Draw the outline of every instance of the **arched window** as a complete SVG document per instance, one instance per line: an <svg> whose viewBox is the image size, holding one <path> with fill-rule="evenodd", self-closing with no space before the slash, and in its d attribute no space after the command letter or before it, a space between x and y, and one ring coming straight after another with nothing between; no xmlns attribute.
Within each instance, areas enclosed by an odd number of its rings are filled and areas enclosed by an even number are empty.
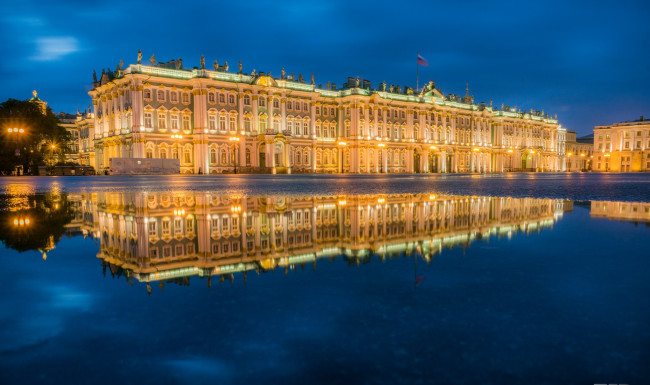
<svg viewBox="0 0 650 385"><path fill-rule="evenodd" d="M251 152L249 148L246 148L245 153L245 162L246 166L250 166L251 164Z"/></svg>
<svg viewBox="0 0 650 385"><path fill-rule="evenodd" d="M210 153L210 163L211 165L215 165L217 162L217 152L215 148L211 148Z"/></svg>
<svg viewBox="0 0 650 385"><path fill-rule="evenodd" d="M244 128L246 132L250 132L251 130L251 119L249 116L245 116L244 119Z"/></svg>
<svg viewBox="0 0 650 385"><path fill-rule="evenodd" d="M221 149L220 151L221 165L226 165L228 164L228 160L227 153L225 149Z"/></svg>
<svg viewBox="0 0 650 385"><path fill-rule="evenodd" d="M267 119L266 115L261 115L259 119L259 132L261 133L265 133L267 129Z"/></svg>
<svg viewBox="0 0 650 385"><path fill-rule="evenodd" d="M167 150L165 148L161 148L160 151L160 158L162 159L166 159L167 157Z"/></svg>
<svg viewBox="0 0 650 385"><path fill-rule="evenodd" d="M245 105L249 106L251 104L251 100L250 95L244 95L244 105Z"/></svg>
<svg viewBox="0 0 650 385"><path fill-rule="evenodd" d="M149 147L146 151L146 158L153 158L153 150L150 148Z"/></svg>
<svg viewBox="0 0 650 385"><path fill-rule="evenodd" d="M184 160L186 164L191 164L192 162L192 155L190 149L185 149L184 154Z"/></svg>

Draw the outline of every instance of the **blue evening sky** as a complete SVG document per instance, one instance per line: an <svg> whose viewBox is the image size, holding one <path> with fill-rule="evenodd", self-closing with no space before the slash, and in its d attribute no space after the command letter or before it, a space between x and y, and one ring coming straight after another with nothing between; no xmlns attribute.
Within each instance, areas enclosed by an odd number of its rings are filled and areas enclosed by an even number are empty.
<svg viewBox="0 0 650 385"><path fill-rule="evenodd" d="M650 4L646 1L552 1L534 2L498 1L389 1L268 1L260 0L199 3L163 0L155 2L80 1L2 0L2 13L0 17L0 45L4 48L0 65L0 102L10 98L29 99L33 88L57 112L75 112L88 106L93 69L100 73L102 68L114 69L121 59L127 64L135 63L138 49L142 49L145 64L153 53L160 62L182 57L186 68L198 66L201 54L206 55L206 67L211 68L213 61L228 62L233 72L241 59L246 73L255 69L279 76L282 66L289 73L302 74L307 80L313 71L318 85L333 82L340 86L350 76L368 79L375 86L384 80L389 84L416 86L416 51L431 63L420 70L420 84L432 78L443 92L464 95L466 81L476 102L493 100L495 106L510 105L526 110L533 108L557 115L562 125L581 134L589 134L596 125L639 119L640 114L650 117L650 22Z"/></svg>

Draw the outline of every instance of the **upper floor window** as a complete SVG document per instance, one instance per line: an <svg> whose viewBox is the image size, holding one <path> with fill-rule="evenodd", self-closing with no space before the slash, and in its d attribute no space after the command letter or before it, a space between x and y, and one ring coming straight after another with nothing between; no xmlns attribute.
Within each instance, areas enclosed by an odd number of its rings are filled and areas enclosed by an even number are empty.
<svg viewBox="0 0 650 385"><path fill-rule="evenodd" d="M174 91L170 93L170 101L173 103L177 103L178 101L178 93Z"/></svg>
<svg viewBox="0 0 650 385"><path fill-rule="evenodd" d="M151 90L149 89L145 89L143 95L145 100L151 100L152 96Z"/></svg>
<svg viewBox="0 0 650 385"><path fill-rule="evenodd" d="M264 97L259 97L258 101L258 105L261 107L265 107L266 103L266 101Z"/></svg>
<svg viewBox="0 0 650 385"><path fill-rule="evenodd" d="M221 104L225 104L225 95L222 93L220 93L219 96L219 103Z"/></svg>
<svg viewBox="0 0 650 385"><path fill-rule="evenodd" d="M157 100L161 102L164 102L165 100L165 92L163 90L159 90L157 93Z"/></svg>
<svg viewBox="0 0 650 385"><path fill-rule="evenodd" d="M232 94L230 94L228 98L229 98L229 104L234 105L235 103L235 96Z"/></svg>
<svg viewBox="0 0 650 385"><path fill-rule="evenodd" d="M189 93L185 92L182 95L182 103L187 104L191 103L190 102L190 97Z"/></svg>
<svg viewBox="0 0 650 385"><path fill-rule="evenodd" d="M244 105L250 106L249 105L251 104L250 95L244 95Z"/></svg>
<svg viewBox="0 0 650 385"><path fill-rule="evenodd" d="M214 93L212 92L211 91L208 95L208 102L211 103L215 103L216 101L216 97Z"/></svg>

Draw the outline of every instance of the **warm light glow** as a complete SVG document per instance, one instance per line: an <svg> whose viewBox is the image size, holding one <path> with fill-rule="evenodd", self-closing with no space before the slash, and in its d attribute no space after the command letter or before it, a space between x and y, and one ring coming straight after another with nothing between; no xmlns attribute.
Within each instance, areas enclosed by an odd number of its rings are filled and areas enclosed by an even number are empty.
<svg viewBox="0 0 650 385"><path fill-rule="evenodd" d="M346 200L341 200L337 202L339 203L338 204L341 206L345 206L346 204Z"/></svg>
<svg viewBox="0 0 650 385"><path fill-rule="evenodd" d="M242 210L241 206L231 206L231 212L236 213L242 212L240 211Z"/></svg>
<svg viewBox="0 0 650 385"><path fill-rule="evenodd" d="M438 148L435 146L430 146L430 149L435 150Z"/></svg>
<svg viewBox="0 0 650 385"><path fill-rule="evenodd" d="M18 132L18 129L17 128L13 128L13 132Z"/></svg>
<svg viewBox="0 0 650 385"><path fill-rule="evenodd" d="M338 145L341 146L346 146L346 142L339 142Z"/></svg>
<svg viewBox="0 0 650 385"><path fill-rule="evenodd" d="M566 155L571 156L574 154L570 152Z"/></svg>
<svg viewBox="0 0 650 385"><path fill-rule="evenodd" d="M379 142L378 147L382 147L382 148L386 146L384 143L380 143Z"/></svg>
<svg viewBox="0 0 650 385"><path fill-rule="evenodd" d="M11 133L12 131L12 129L10 128L8 128L8 132Z"/></svg>
<svg viewBox="0 0 650 385"><path fill-rule="evenodd" d="M232 136L228 139L231 141L236 141L236 142L240 141L240 138L235 136Z"/></svg>
<svg viewBox="0 0 650 385"><path fill-rule="evenodd" d="M610 157L610 156L609 152L608 154L603 155L606 157Z"/></svg>
<svg viewBox="0 0 650 385"><path fill-rule="evenodd" d="M434 195L430 195L429 198L431 200L435 200L436 198L436 196Z"/></svg>
<svg viewBox="0 0 650 385"><path fill-rule="evenodd" d="M511 153L513 153L513 151L514 150L510 149L506 152Z"/></svg>
<svg viewBox="0 0 650 385"><path fill-rule="evenodd" d="M24 129L20 128L22 129L19 129L19 133L24 133Z"/></svg>
<svg viewBox="0 0 650 385"><path fill-rule="evenodd" d="M56 145L52 144L51 147L53 149L57 148L56 147Z"/></svg>
<svg viewBox="0 0 650 385"><path fill-rule="evenodd" d="M385 201L385 199L383 198L379 198L378 201L378 203L384 203Z"/></svg>
<svg viewBox="0 0 650 385"><path fill-rule="evenodd" d="M173 139L182 139L183 136L179 134L172 134L171 137Z"/></svg>
<svg viewBox="0 0 650 385"><path fill-rule="evenodd" d="M582 157L585 157L585 154L583 153L579 155Z"/></svg>
<svg viewBox="0 0 650 385"><path fill-rule="evenodd" d="M474 152L478 152L479 150L479 148L474 148L473 150Z"/></svg>
<svg viewBox="0 0 650 385"><path fill-rule="evenodd" d="M14 225L18 225L19 222L18 219L14 219Z"/></svg>
<svg viewBox="0 0 650 385"><path fill-rule="evenodd" d="M535 154L535 151L534 150L530 150L530 154Z"/></svg>
<svg viewBox="0 0 650 385"><path fill-rule="evenodd" d="M174 215L177 216L181 216L185 214L185 210L183 209L177 209L179 210L174 210Z"/></svg>
<svg viewBox="0 0 650 385"><path fill-rule="evenodd" d="M25 220L25 224L28 225L30 224L30 222L29 218L26 218Z"/></svg>

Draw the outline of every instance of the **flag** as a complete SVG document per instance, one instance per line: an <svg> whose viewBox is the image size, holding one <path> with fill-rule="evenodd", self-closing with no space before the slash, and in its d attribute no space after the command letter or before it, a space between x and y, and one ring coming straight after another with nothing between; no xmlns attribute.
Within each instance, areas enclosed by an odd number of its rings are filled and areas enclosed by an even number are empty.
<svg viewBox="0 0 650 385"><path fill-rule="evenodd" d="M428 61L425 59L419 54L417 56L417 63L424 66L428 66Z"/></svg>

